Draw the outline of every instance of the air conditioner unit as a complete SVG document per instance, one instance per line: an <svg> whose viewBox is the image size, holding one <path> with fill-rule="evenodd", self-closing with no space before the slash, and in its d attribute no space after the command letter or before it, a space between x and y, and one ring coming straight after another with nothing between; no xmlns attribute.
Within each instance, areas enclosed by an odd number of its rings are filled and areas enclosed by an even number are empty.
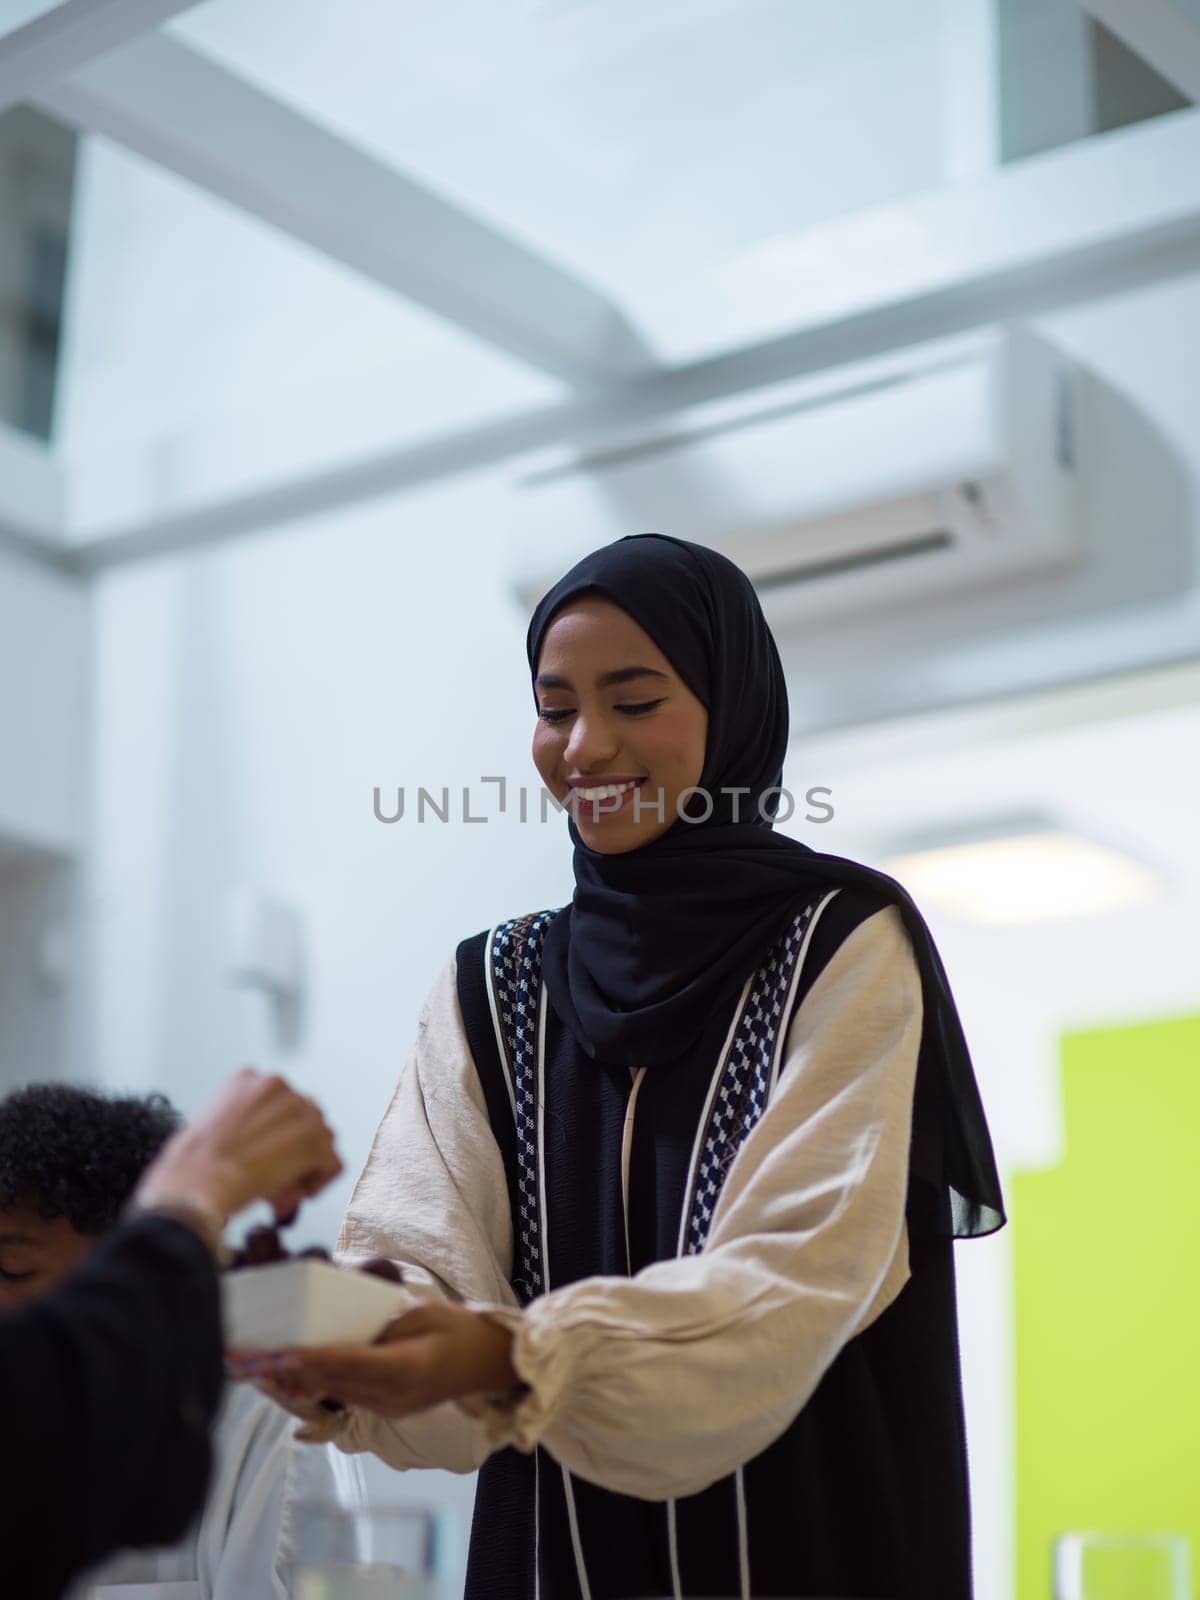
<svg viewBox="0 0 1200 1600"><path fill-rule="evenodd" d="M852 615L919 606L987 585L1021 583L1074 562L1080 555L1080 499L1075 468L1076 415L1082 374L1047 341L1023 329L979 338L970 347L871 376L837 389L802 388L677 415L667 424L608 446L540 464L515 483L508 507L510 578L523 604L529 608L582 554L631 532L658 531L711 545L725 552L751 575L774 624L817 628Z"/></svg>

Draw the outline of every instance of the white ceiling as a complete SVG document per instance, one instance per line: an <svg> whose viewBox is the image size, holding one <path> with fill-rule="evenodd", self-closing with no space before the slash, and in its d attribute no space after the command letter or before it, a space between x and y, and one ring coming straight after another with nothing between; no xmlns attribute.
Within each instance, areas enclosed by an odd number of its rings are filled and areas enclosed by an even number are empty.
<svg viewBox="0 0 1200 1600"><path fill-rule="evenodd" d="M625 434L702 402L840 368L995 320L1043 315L1096 300L1100 324L1076 354L1091 366L1118 335L1110 380L1124 392L1150 352L1145 428L1173 434L1194 409L1169 386L1171 362L1191 363L1195 340L1153 323L1153 305L1113 297L1160 278L1181 284L1200 258L1200 111L1181 113L996 168L993 0L639 0L441 0L207 0L105 0L106 36L81 38L74 5L41 3L71 68L46 67L36 103L83 130L57 451L32 464L66 508L46 533L32 494L0 484L0 521L91 565L257 530L318 510L516 460L524 451ZM911 646L891 661L905 703L937 703L981 692L1179 656L1193 649L1197 591L1185 584L1184 604L1091 619L1069 638L1064 612L993 638L946 612L949 645L916 618L897 617ZM883 674L847 640L847 661L798 659L797 725L813 728L880 714ZM1100 449L1095 498L1107 550L1121 548L1130 516L1167 522L1122 463L1104 479L1110 451ZM632 365L590 361L593 322L606 349L630 335ZM1171 441L1192 494L1200 435ZM1178 544L1195 534L1188 502L1165 530ZM27 83L20 41L7 52L10 74Z"/></svg>
<svg viewBox="0 0 1200 1600"><path fill-rule="evenodd" d="M310 115L591 278L629 304L664 291L679 272L696 272L770 236L940 185L944 175L943 0L862 0L831 6L823 0L531 0L440 0L440 4L368 0L209 0L177 17L170 30Z"/></svg>
<svg viewBox="0 0 1200 1600"><path fill-rule="evenodd" d="M561 386L420 307L106 140L88 139L81 154L74 231L82 247L71 256L63 387L56 441L65 452L178 435L195 425L221 418L261 431L290 406L317 396L334 415L364 388L389 412L391 428L419 434L551 399Z"/></svg>

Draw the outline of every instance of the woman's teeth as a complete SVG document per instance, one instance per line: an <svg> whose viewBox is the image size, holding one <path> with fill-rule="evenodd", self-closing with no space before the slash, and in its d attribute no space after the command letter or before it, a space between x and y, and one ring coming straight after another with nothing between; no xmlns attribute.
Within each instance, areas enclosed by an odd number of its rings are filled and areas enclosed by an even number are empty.
<svg viewBox="0 0 1200 1600"><path fill-rule="evenodd" d="M590 788L577 788L574 792L578 799L590 802L595 802L618 797L639 786L637 782L629 782L624 784L614 785L607 785Z"/></svg>

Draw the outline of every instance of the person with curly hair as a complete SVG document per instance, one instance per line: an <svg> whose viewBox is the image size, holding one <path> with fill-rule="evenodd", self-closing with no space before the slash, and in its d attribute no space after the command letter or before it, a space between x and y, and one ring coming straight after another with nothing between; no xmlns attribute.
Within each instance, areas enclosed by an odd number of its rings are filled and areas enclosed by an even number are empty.
<svg viewBox="0 0 1200 1600"><path fill-rule="evenodd" d="M24 1235L5 1262L13 1303L0 1313L0 1540L3 1592L29 1600L59 1600L70 1581L123 1547L162 1545L182 1537L201 1508L212 1477L212 1427L222 1401L223 1354L218 1269L225 1225L252 1203L266 1200L277 1217L289 1215L342 1171L333 1136L318 1106L279 1077L244 1069L231 1077L204 1113L171 1136L140 1179L120 1220L55 1287L22 1289ZM37 1210L36 1195L29 1192L5 1217L10 1235ZM169 1589L180 1600L202 1590L187 1581ZM143 1590L147 1600L160 1600L152 1586Z"/></svg>
<svg viewBox="0 0 1200 1600"><path fill-rule="evenodd" d="M61 1279L86 1256L94 1241L115 1226L142 1174L183 1121L163 1095L110 1096L88 1089L58 1083L31 1086L11 1093L0 1105L0 1306L23 1303Z"/></svg>
<svg viewBox="0 0 1200 1600"><path fill-rule="evenodd" d="M182 1125L182 1119L163 1095L109 1095L92 1089L56 1083L18 1089L0 1103L0 1311L37 1302L91 1256L98 1242L117 1227L147 1169ZM201 1517L182 1543L165 1548L122 1552L91 1572L77 1593L103 1597L116 1585L134 1585L145 1600L186 1594L198 1600L243 1600L286 1596L289 1508L302 1498L360 1502L362 1490L357 1464L331 1450L306 1451L293 1443L287 1416L243 1386L227 1390L214 1434L215 1473Z"/></svg>

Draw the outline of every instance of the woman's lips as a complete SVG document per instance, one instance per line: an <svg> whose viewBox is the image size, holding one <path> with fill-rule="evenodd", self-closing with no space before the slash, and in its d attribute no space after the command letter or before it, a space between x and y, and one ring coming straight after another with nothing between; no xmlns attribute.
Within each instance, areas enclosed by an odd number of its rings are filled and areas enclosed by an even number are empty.
<svg viewBox="0 0 1200 1600"><path fill-rule="evenodd" d="M616 785L593 782L586 785L572 785L570 800L573 807L577 813L585 813L590 820L613 815L631 806L635 796L645 783L645 779L622 780Z"/></svg>

